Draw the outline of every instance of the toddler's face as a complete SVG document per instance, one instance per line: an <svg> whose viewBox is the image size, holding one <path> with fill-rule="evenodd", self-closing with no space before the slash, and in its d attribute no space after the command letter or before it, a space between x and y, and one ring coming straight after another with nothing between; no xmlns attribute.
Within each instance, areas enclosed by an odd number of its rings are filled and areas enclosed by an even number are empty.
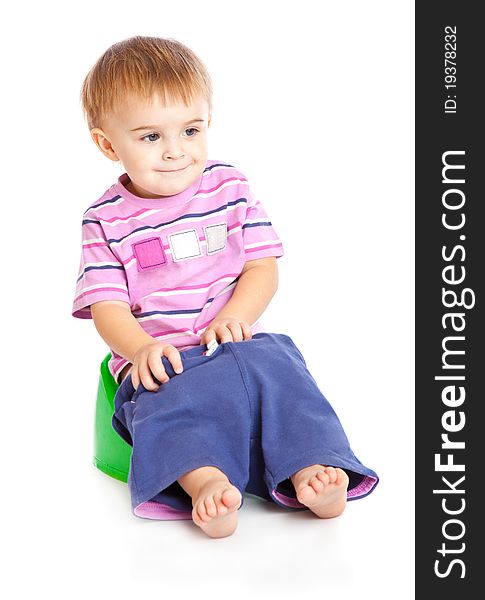
<svg viewBox="0 0 485 600"><path fill-rule="evenodd" d="M120 160L130 178L131 182L128 186L131 192L140 197L153 198L168 196L180 193L192 185L201 175L205 167L208 153L207 142L207 131L210 121L208 102L200 97L187 107L182 103L164 104L158 96L154 96L151 102L144 102L139 99L131 98L103 123L103 129L92 129L93 138L104 154L113 160Z"/></svg>

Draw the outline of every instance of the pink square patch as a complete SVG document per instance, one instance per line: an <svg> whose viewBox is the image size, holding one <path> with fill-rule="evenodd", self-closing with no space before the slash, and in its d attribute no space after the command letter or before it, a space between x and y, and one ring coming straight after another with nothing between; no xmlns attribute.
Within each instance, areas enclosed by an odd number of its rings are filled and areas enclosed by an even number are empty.
<svg viewBox="0 0 485 600"><path fill-rule="evenodd" d="M144 270L156 268L163 265L167 262L161 239L157 237L151 238L132 244L133 252L137 262L138 271L144 271Z"/></svg>

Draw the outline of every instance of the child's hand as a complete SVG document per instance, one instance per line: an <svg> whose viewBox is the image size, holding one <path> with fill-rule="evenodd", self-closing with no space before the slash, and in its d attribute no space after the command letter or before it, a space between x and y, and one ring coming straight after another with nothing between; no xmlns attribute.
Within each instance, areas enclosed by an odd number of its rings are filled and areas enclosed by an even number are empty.
<svg viewBox="0 0 485 600"><path fill-rule="evenodd" d="M175 372L180 373L184 370L178 349L172 345L168 345L156 342L146 344L139 349L134 356L131 374L132 382L136 391L140 381L147 390L156 391L159 389L159 385L154 381L153 376L162 383L166 383L169 379L162 362L161 357L166 356L169 360Z"/></svg>
<svg viewBox="0 0 485 600"><path fill-rule="evenodd" d="M221 343L227 342L248 340L252 338L252 333L251 328L248 323L229 317L228 318L216 319L207 327L201 337L201 345L203 344L207 345L214 339Z"/></svg>

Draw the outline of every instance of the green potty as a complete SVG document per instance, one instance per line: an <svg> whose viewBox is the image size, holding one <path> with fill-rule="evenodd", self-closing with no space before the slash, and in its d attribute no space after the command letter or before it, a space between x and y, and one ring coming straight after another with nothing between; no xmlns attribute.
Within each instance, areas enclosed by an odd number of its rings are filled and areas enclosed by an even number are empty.
<svg viewBox="0 0 485 600"><path fill-rule="evenodd" d="M108 361L112 358L109 353L101 363L95 417L95 433L93 462L96 467L110 476L127 483L132 448L116 432L112 426L112 417L114 410L114 397L119 386L114 379L108 368Z"/></svg>

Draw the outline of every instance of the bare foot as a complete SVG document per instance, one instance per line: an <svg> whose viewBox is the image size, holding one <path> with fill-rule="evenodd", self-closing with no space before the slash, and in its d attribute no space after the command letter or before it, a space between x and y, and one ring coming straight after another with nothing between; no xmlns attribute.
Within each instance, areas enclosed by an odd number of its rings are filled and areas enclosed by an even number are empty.
<svg viewBox="0 0 485 600"><path fill-rule="evenodd" d="M330 518L338 516L342 513L345 508L347 499L347 490L349 479L347 475L342 469L315 464L302 469L291 476L291 480L295 488L297 495L297 499L306 506L320 518Z"/></svg>
<svg viewBox="0 0 485 600"><path fill-rule="evenodd" d="M237 509L241 506L242 496L238 489L232 485L223 473L220 477L212 477L205 482L200 488L197 497L193 498L193 507L192 516L194 523L200 527L210 537L217 538L229 536L234 532L237 526Z"/></svg>

